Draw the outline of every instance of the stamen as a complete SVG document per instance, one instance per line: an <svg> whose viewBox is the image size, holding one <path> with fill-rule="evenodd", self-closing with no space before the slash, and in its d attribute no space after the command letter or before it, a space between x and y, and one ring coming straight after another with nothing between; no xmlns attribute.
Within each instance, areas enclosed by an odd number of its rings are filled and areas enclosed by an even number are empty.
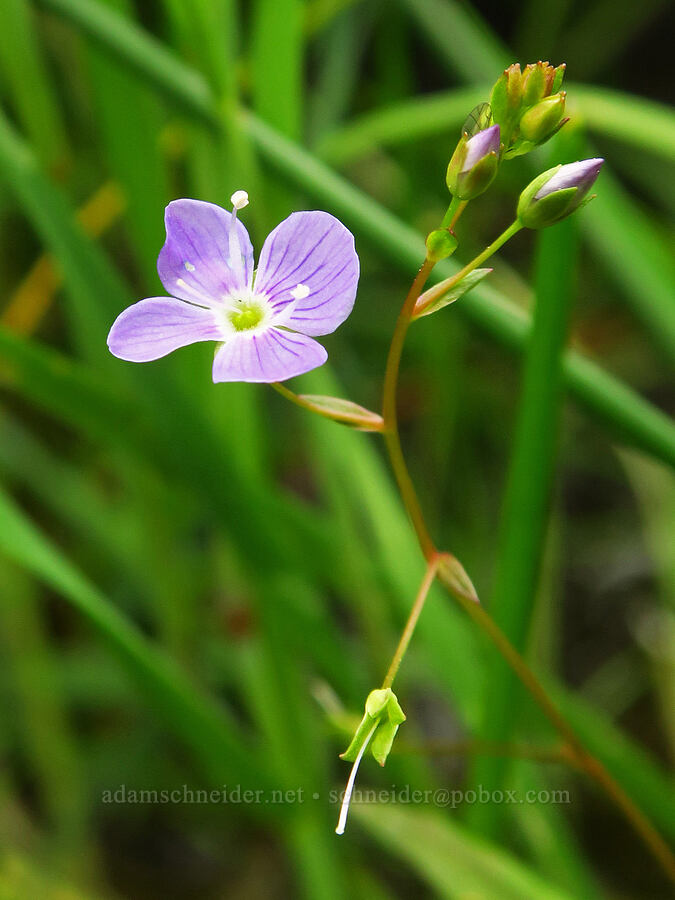
<svg viewBox="0 0 675 900"><path fill-rule="evenodd" d="M306 298L310 293L310 289L306 284L298 283L295 288L290 291L291 296L296 300L301 300Z"/></svg>
<svg viewBox="0 0 675 900"><path fill-rule="evenodd" d="M229 262L235 276L240 282L242 286L245 284L245 275L241 248L237 232L237 211L248 205L249 200L247 191L239 190L234 192L231 197L231 201L233 205L231 224L228 237L229 249Z"/></svg>
<svg viewBox="0 0 675 900"><path fill-rule="evenodd" d="M247 192L243 190L235 191L231 197L231 201L235 210L240 210L247 206L249 202L249 197Z"/></svg>
<svg viewBox="0 0 675 900"><path fill-rule="evenodd" d="M338 823L334 833L341 835L344 833L352 794L356 775L362 758L378 725L380 724L378 719L373 726L364 741L354 762L347 784L341 806Z"/></svg>
<svg viewBox="0 0 675 900"><path fill-rule="evenodd" d="M189 272L194 272L195 270L195 266L191 263L187 261L185 261L183 265L184 265L185 270Z"/></svg>
<svg viewBox="0 0 675 900"><path fill-rule="evenodd" d="M206 306L213 306L214 298L207 295L204 291L200 290L192 285L189 285L183 278L176 278L176 286L189 292L192 296L194 298Z"/></svg>

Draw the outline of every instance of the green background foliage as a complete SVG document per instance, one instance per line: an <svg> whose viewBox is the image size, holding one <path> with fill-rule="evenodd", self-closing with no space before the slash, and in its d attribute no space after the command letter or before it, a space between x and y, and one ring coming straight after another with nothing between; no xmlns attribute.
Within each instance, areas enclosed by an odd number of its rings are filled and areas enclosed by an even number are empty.
<svg viewBox="0 0 675 900"><path fill-rule="evenodd" d="M428 802L357 802L344 837L332 834L348 766L339 760L370 690L380 684L424 568L377 439L297 410L264 386L211 385L209 346L197 345L143 367L111 358L104 342L114 316L136 299L161 293L154 262L163 240L162 209L170 199L187 195L227 205L232 190L246 188L253 200L243 215L258 250L268 230L294 209L327 208L355 232L363 273L354 314L327 343L330 365L291 383L297 391L339 395L377 409L388 342L406 288L447 205L444 171L466 115L510 61L566 61L569 124L551 143L503 168L489 194L470 206L458 226L459 251L433 273L437 281L455 271L512 221L517 194L537 170L582 156L607 156L596 200L574 218L537 236L524 231L499 255L492 275L454 305L412 326L404 357L399 401L403 443L437 542L461 558L486 606L532 664L579 735L666 838L675 839L675 808L669 771L675 748L673 487L675 313L668 222L674 207L675 116L666 103L664 0L559 0L493 9L447 0L152 0L2 0L0 62L0 596L0 896L6 898L436 897L537 898L667 897L665 878L629 827L596 788L556 758L556 737L486 642L441 590L433 588L395 688L408 717L384 770L366 760L358 776L361 789L427 791ZM567 797L570 802L443 803L444 792L479 789ZM230 802L128 802L129 792L224 790Z"/></svg>

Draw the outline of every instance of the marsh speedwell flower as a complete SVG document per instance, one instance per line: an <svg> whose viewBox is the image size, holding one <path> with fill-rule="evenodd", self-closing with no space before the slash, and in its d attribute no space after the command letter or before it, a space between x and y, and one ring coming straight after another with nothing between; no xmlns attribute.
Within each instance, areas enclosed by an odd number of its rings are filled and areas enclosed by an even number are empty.
<svg viewBox="0 0 675 900"><path fill-rule="evenodd" d="M165 210L166 240L158 259L158 274L170 297L146 298L123 311L112 326L108 339L109 350L120 359L136 362L153 361L183 346L202 341L219 341L213 364L213 381L277 382L296 376L322 365L328 357L325 348L312 337L331 333L346 319L353 307L360 270L352 233L333 216L321 211L294 212L276 227L265 240L256 272L253 265L253 249L246 229L236 215L249 201L244 190L232 195L233 213L211 203L190 199L173 200Z"/></svg>

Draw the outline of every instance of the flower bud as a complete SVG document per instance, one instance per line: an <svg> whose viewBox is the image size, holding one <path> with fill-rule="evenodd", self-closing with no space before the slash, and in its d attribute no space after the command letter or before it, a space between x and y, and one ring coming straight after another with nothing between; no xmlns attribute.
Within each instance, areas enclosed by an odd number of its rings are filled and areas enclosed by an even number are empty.
<svg viewBox="0 0 675 900"><path fill-rule="evenodd" d="M551 168L534 179L520 195L517 211L518 220L526 227L536 229L554 224L569 215L582 205L597 178L604 160L600 158L593 158Z"/></svg>
<svg viewBox="0 0 675 900"><path fill-rule="evenodd" d="M554 103L547 103L536 114L532 112L545 99L558 94L565 72L565 64L553 68L547 61L534 64L528 64L522 72L519 64L510 65L494 85L490 98L493 120L501 126L502 154L504 158L512 158L529 152L539 143L551 136L562 123L564 100L556 120L551 125L548 115L555 120ZM531 115L522 129L522 122L532 111ZM547 119L545 124L539 123L542 117ZM529 134L536 134L538 139L531 138ZM559 94L556 103L561 103Z"/></svg>
<svg viewBox="0 0 675 900"><path fill-rule="evenodd" d="M458 245L457 237L445 228L441 228L430 232L426 239L427 259L434 262L437 262L450 256L456 249Z"/></svg>
<svg viewBox="0 0 675 900"><path fill-rule="evenodd" d="M502 139L508 145L508 137L517 123L522 101L521 90L522 73L518 62L505 69L491 91L490 103L494 121L500 124L502 131Z"/></svg>
<svg viewBox="0 0 675 900"><path fill-rule="evenodd" d="M525 112L520 121L520 135L527 140L535 144L542 143L552 136L562 125L565 106L566 93L564 91L557 94L544 98Z"/></svg>
<svg viewBox="0 0 675 900"><path fill-rule="evenodd" d="M498 157L500 146L500 129L497 124L479 132L470 138L465 132L457 146L448 167L446 181L451 194L463 201L471 200L485 191L495 176L498 168L499 161Z"/></svg>

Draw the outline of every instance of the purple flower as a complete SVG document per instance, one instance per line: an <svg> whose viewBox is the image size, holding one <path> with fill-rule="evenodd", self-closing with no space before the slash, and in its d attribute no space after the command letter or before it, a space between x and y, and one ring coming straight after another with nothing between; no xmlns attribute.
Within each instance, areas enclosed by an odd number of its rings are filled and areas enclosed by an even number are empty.
<svg viewBox="0 0 675 900"><path fill-rule="evenodd" d="M332 215L319 211L294 212L266 237L255 273L252 246L247 232L236 213L248 203L246 192L238 191L232 197L233 213L201 200L182 199L171 202L164 213L167 238L158 258L158 270L163 286L173 296L144 299L122 312L113 325L107 340L110 351L119 358L137 363L158 359L178 348L201 341L219 341L213 364L213 381L273 382L288 379L322 365L328 357L324 347L311 337L332 333L348 316L354 304L359 273L359 263L352 234Z"/></svg>

